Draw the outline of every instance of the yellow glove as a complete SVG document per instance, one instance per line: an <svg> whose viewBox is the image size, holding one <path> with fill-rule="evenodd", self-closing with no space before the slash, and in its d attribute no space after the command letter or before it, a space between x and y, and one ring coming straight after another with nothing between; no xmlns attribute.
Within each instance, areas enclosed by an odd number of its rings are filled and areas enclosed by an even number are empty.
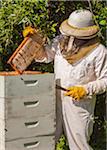
<svg viewBox="0 0 107 150"><path fill-rule="evenodd" d="M35 33L35 29L30 26L26 27L23 31L23 37L25 37L29 35L30 34L34 34Z"/></svg>
<svg viewBox="0 0 107 150"><path fill-rule="evenodd" d="M86 96L87 93L84 87L74 86L73 87L69 87L67 90L69 91L65 93L65 96L70 96L74 98L75 100L79 100L85 96Z"/></svg>

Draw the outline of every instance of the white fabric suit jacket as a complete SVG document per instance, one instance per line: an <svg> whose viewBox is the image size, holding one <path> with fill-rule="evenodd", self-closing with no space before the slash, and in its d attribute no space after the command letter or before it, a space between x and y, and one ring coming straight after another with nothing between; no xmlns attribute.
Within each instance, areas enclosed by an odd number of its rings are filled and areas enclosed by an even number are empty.
<svg viewBox="0 0 107 150"><path fill-rule="evenodd" d="M88 95L81 100L79 102L74 100L73 98L68 96L64 96L64 91L59 92L62 95L57 95L57 99L61 99L62 109L63 119L65 131L68 141L70 150L88 150L92 149L88 144L89 139L93 129L93 118L96 99L96 94L106 91L107 85L107 49L101 44L96 48L94 49L86 56L77 62L73 64L69 64L66 59L65 60L61 52L59 44L59 40L58 38L59 37L55 38L51 47L51 48L46 47L46 52L48 57L43 60L43 61L48 62L52 61L54 58L54 66L55 80L60 80L60 85L65 88L67 88L71 86L83 86L86 90ZM60 113L57 109L59 124L57 120L58 127L57 125L57 133L55 134L60 134L62 133L58 130L61 130L61 124ZM57 108L58 110L58 105ZM59 136L61 135L56 135Z"/></svg>

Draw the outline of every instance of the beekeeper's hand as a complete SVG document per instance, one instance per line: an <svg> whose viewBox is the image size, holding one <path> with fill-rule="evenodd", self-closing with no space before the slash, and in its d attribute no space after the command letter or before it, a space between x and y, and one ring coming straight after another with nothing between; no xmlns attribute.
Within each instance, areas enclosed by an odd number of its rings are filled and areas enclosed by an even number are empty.
<svg viewBox="0 0 107 150"><path fill-rule="evenodd" d="M36 30L30 26L26 27L23 31L23 37L25 37L29 35L29 34L33 34L36 33Z"/></svg>
<svg viewBox="0 0 107 150"><path fill-rule="evenodd" d="M79 101L80 100L85 96L87 95L87 93L84 87L74 86L73 87L69 87L67 90L69 91L65 93L65 96L70 96L74 98L74 99Z"/></svg>

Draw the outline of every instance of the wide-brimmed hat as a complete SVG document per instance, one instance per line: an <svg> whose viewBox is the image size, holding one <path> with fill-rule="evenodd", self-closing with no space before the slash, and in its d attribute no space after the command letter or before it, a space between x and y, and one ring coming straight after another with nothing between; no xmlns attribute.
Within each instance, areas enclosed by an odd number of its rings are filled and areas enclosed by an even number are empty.
<svg viewBox="0 0 107 150"><path fill-rule="evenodd" d="M93 14L88 10L77 10L73 12L72 12L67 20L63 21L61 24L59 29L61 29L59 30L65 34L65 35L78 37L80 38L84 38L86 39L94 37L98 33L99 29L99 27L98 26L94 24L93 18Z"/></svg>

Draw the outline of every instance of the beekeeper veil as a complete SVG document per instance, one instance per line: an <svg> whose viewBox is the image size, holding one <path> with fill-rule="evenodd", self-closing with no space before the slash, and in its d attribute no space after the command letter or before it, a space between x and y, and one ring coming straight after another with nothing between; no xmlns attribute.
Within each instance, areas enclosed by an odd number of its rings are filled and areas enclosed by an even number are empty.
<svg viewBox="0 0 107 150"><path fill-rule="evenodd" d="M61 24L59 29L62 35L66 37L69 37L68 43L66 51L67 53L73 49L75 49L76 46L74 44L74 40L75 38L78 39L77 43L78 43L77 45L79 44L83 44L86 39L91 39L97 36L99 29L99 27L98 26L94 24L93 18L93 14L88 10L77 10L73 12L72 12L67 20L64 20ZM78 42L78 41L81 42L79 43ZM83 43L81 43L82 41Z"/></svg>

